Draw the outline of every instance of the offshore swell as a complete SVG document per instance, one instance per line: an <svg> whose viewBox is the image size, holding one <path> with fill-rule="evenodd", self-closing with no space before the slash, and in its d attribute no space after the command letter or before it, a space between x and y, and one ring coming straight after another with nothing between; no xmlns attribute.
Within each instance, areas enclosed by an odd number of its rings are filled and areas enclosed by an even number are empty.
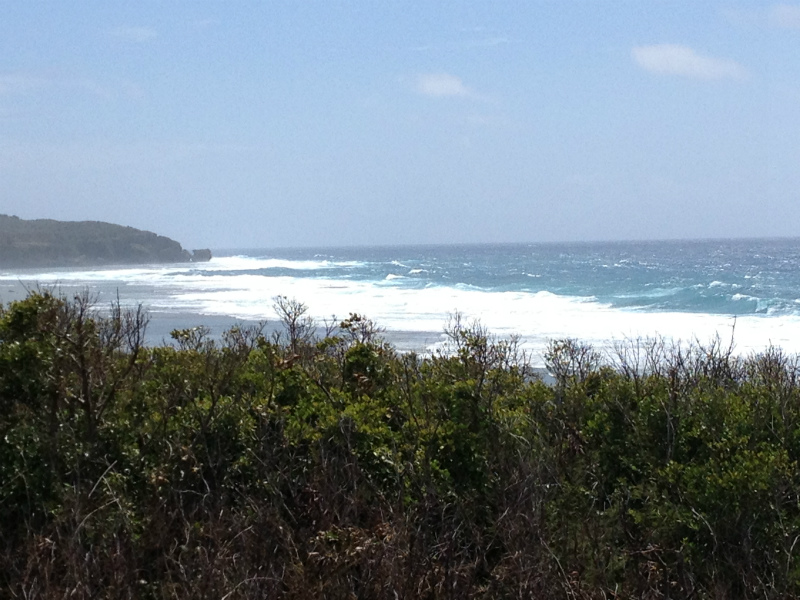
<svg viewBox="0 0 800 600"><path fill-rule="evenodd" d="M0 273L0 301L18 299L24 287L58 285L63 292L88 287L102 303L118 295L124 304L142 303L151 311L156 334L164 336L173 328L202 324L226 326L237 320L273 320L272 299L280 294L306 302L315 318L344 317L352 311L368 316L387 329L387 337L402 349L422 350L436 344L448 315L457 309L469 318L477 318L499 337L518 333L536 357L551 339L574 337L604 348L621 339L661 335L678 341L707 340L718 334L727 341L735 324L735 343L740 352L759 351L772 344L791 352L800 352L800 239L604 243L378 247L218 251L211 262L122 268L8 271Z"/></svg>

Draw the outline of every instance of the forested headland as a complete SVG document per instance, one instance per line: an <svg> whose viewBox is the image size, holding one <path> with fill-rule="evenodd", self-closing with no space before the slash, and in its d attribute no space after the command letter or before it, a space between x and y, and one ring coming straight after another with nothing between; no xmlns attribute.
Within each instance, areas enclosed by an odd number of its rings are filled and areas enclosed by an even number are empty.
<svg viewBox="0 0 800 600"><path fill-rule="evenodd" d="M0 267L7 268L160 263L171 262L208 261L212 254L207 250L197 250L191 252L182 248L179 242L151 232L109 223L94 221L59 221L48 219L24 220L14 216L0 215Z"/></svg>
<svg viewBox="0 0 800 600"><path fill-rule="evenodd" d="M432 355L400 354L381 340L379 328L360 315L324 324L312 323L303 304L281 297L275 301L284 329L268 336L261 328L234 328L215 340L202 328L173 331L173 345L145 346L146 312L113 306L99 313L86 293L69 298L40 291L0 309L0 591L5 598L53 598L787 598L800 596L800 371L797 361L774 348L743 360L719 341L680 347L655 339L620 344L611 357L573 340L553 341L545 358L554 383L545 385L531 370L516 340L496 340L480 326L455 316L445 327L450 348Z"/></svg>

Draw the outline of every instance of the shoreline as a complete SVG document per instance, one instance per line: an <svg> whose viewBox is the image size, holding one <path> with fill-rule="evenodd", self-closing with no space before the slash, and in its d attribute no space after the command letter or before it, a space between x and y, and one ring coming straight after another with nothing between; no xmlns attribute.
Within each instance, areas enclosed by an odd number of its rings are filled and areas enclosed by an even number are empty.
<svg viewBox="0 0 800 600"><path fill-rule="evenodd" d="M279 324L272 310L272 298L281 294L307 304L310 315L320 322L334 314L341 320L352 311L366 317L385 330L383 338L401 352L432 353L443 340L443 330L449 314L459 310L468 323L476 317L493 337L504 340L517 335L535 367L541 367L546 346L553 340L576 339L610 355L617 344L660 337L671 344L710 343L717 335L725 346L733 334L735 355L748 356L777 346L789 354L800 354L800 316L786 315L771 316L750 314L741 317L708 313L613 308L596 301L553 294L549 292L497 291L443 287L411 289L380 282L296 276L268 276L235 269L233 275L218 275L219 271L184 271L185 265L170 266L165 275L164 266L149 265L138 268L104 269L77 272L69 270L18 273L18 279L0 279L0 304L24 299L30 290L45 289L68 296L88 288L101 311L118 297L125 308L142 304L151 318L146 337L148 344L170 343L171 330L205 326L215 338L236 324L252 325L266 319L268 331ZM330 287L331 280L340 282L339 287ZM37 274L44 277L44 283L37 283Z"/></svg>

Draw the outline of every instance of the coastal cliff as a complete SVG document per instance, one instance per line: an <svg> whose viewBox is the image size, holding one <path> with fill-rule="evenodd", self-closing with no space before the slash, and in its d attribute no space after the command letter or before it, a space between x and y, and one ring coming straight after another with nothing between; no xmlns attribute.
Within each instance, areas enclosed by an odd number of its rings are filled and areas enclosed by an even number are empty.
<svg viewBox="0 0 800 600"><path fill-rule="evenodd" d="M181 262L202 262L210 260L212 254L207 249L191 251L183 249L179 242L152 232L104 222L92 221L61 221L46 219L24 220L14 216L0 215L0 267L10 268L90 265L135 264Z"/></svg>

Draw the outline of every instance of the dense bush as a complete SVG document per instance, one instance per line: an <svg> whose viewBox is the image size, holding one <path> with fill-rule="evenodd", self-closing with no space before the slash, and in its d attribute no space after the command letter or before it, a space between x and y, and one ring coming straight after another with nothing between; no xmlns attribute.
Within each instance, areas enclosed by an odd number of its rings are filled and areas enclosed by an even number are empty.
<svg viewBox="0 0 800 600"><path fill-rule="evenodd" d="M201 328L173 332L173 346L145 347L143 311L96 312L86 294L68 300L42 291L0 310L0 596L16 598L662 598L786 598L800 595L800 480L800 386L797 363L774 348L742 361L720 343L679 348L654 339L619 346L613 361L572 339L552 343L545 359L555 383L546 386L531 371L515 340L502 342L456 315L446 327L450 347L429 357L397 353L380 339L380 329L359 314L329 326L321 336L301 303L278 297L276 305L286 331L268 339L259 328L234 328L215 341Z"/></svg>

